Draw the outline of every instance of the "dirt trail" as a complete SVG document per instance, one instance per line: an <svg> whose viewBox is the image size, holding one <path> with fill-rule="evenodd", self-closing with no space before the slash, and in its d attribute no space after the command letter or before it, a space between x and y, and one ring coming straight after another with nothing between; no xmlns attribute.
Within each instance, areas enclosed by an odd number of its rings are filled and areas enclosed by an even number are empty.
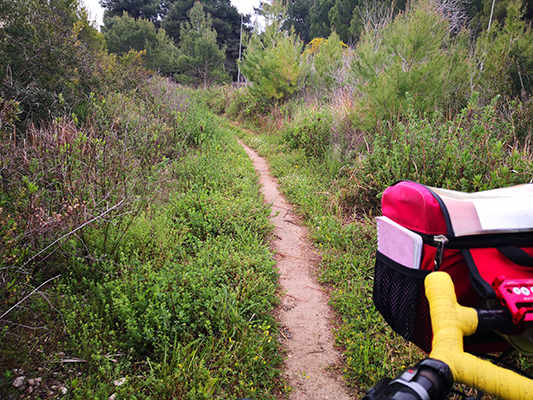
<svg viewBox="0 0 533 400"><path fill-rule="evenodd" d="M341 400L350 398L337 367L340 363L340 353L334 349L334 340L330 323L333 314L327 303L328 295L318 283L314 275L314 267L317 259L307 238L307 230L301 226L291 208L279 191L276 180L270 175L267 162L253 150L241 143L259 174L265 201L272 206L271 219L275 225L273 247L276 251L277 268L280 272L280 283L284 294L277 312L278 320L281 324L283 344L287 351L284 374L292 388L289 400L303 400L322 399Z"/></svg>

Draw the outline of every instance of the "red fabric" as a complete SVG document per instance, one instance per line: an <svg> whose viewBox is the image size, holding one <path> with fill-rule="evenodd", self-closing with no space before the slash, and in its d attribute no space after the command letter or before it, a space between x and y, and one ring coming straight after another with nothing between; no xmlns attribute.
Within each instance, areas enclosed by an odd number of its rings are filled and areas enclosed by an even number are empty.
<svg viewBox="0 0 533 400"><path fill-rule="evenodd" d="M514 263L498 250L494 248L482 248L480 249L470 249L470 252L481 276L487 283L492 284L495 278L503 275L504 276L509 279L533 279L533 268L521 266ZM520 248L533 257L533 248L529 247L527 248Z"/></svg>
<svg viewBox="0 0 533 400"><path fill-rule="evenodd" d="M399 224L407 228L420 233L432 235L447 234L447 229L443 214L439 204L429 190L424 186L414 182L403 181L386 189L383 194L382 201L382 211L383 215L388 217Z"/></svg>
<svg viewBox="0 0 533 400"><path fill-rule="evenodd" d="M447 228L443 213L439 204L431 192L424 186L414 182L403 181L386 189L382 198L382 213L402 226L419 233L430 235L448 235ZM490 284L498 276L504 275L513 279L528 278L533 277L533 269L516 265L509 260L496 249L471 249L471 253L483 279ZM458 301L461 305L471 307L478 307L481 297L470 283L469 269L460 250L450 249L445 248L440 270L448 273L453 280ZM489 343L473 343L465 345L465 350L481 352L501 352L511 347L503 338L501 341ZM420 269L433 270L436 247L424 244ZM533 256L533 248L523 249Z"/></svg>
<svg viewBox="0 0 533 400"><path fill-rule="evenodd" d="M454 284L458 303L464 306L471 307L478 307L481 298L470 282L469 276L468 267L460 250L450 249L445 249L443 259L439 270L447 272L451 277ZM496 342L465 343L465 351L483 353L502 352L508 350L512 346L506 341L502 339ZM428 245L424 244L421 268L426 269L433 270L436 248ZM496 267L500 271L501 266L498 262L493 263L493 270L488 274L496 273ZM472 253L476 250L479 257L489 249L474 249ZM495 255L491 251L491 255L487 254L488 258ZM533 249L530 248L532 256L533 254Z"/></svg>
<svg viewBox="0 0 533 400"><path fill-rule="evenodd" d="M476 291L471 285L469 277L468 267L460 250L452 249L445 249L443 259L439 270L446 272L450 275L454 283L455 289L459 304L464 306L477 307L480 297ZM421 269L434 270L434 263L436 248L430 245L424 244L421 263Z"/></svg>

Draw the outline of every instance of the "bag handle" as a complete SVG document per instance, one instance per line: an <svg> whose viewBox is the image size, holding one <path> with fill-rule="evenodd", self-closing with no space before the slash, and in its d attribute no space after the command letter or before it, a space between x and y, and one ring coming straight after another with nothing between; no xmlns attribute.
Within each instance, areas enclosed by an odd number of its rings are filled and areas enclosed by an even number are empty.
<svg viewBox="0 0 533 400"><path fill-rule="evenodd" d="M516 264L521 266L533 268L533 257L520 248L516 246L510 245L498 247L496 248L511 261Z"/></svg>

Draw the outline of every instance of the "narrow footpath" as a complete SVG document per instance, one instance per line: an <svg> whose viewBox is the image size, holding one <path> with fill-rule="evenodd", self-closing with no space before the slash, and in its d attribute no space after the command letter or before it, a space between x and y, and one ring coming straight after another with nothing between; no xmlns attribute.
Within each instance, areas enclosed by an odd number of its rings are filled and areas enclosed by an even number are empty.
<svg viewBox="0 0 533 400"><path fill-rule="evenodd" d="M342 400L350 398L339 369L341 363L340 354L334 347L334 339L331 329L332 311L327 303L329 296L317 282L315 274L316 256L308 239L306 228L300 225L297 217L278 189L277 181L270 175L267 162L252 149L240 142L252 161L254 167L260 176L260 182L266 203L272 204L271 219L275 226L272 245L276 253L277 267L280 273L280 283L283 295L277 311L278 320L282 327L281 338L286 351L284 375L292 389L289 400L308 400L319 399Z"/></svg>

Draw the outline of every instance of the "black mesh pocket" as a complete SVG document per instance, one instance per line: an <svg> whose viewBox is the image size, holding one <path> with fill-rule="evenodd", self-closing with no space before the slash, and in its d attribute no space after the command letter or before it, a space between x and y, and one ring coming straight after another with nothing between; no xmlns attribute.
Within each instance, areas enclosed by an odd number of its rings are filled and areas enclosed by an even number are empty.
<svg viewBox="0 0 533 400"><path fill-rule="evenodd" d="M378 252L376 256L373 297L374 304L389 325L398 333L407 340L412 342L428 353L431 349L432 333L428 302L424 291L424 279L431 271L406 268Z"/></svg>

